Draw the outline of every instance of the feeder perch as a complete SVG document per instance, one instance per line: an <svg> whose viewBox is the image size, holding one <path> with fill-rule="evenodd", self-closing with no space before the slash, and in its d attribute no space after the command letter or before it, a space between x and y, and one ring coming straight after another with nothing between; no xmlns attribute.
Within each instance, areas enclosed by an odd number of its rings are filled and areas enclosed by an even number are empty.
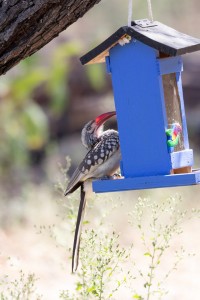
<svg viewBox="0 0 200 300"><path fill-rule="evenodd" d="M200 170L192 171L193 161L193 152L189 145L181 78L181 73L183 69L182 55L200 50L200 40L179 32L159 22L146 20L133 21L131 27L121 27L106 40L81 58L82 65L106 62L107 73L111 74L117 118L122 158L120 166L123 179L107 180L97 180L93 182L93 188L95 192L107 192L166 187L200 184Z"/></svg>

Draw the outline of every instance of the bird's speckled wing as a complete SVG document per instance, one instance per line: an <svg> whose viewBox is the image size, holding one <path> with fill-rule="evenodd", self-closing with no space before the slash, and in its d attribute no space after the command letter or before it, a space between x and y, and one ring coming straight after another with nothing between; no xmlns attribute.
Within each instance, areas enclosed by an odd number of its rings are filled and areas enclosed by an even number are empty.
<svg viewBox="0 0 200 300"><path fill-rule="evenodd" d="M109 131L102 135L100 141L87 153L85 157L76 170L75 170L67 187L65 194L66 195L73 192L74 190L80 186L81 182L85 181L86 179L94 177L94 178L98 178L105 175L109 175L107 174L98 174L97 169L113 155L119 148L119 141L118 132L117 132L113 130L109 130Z"/></svg>

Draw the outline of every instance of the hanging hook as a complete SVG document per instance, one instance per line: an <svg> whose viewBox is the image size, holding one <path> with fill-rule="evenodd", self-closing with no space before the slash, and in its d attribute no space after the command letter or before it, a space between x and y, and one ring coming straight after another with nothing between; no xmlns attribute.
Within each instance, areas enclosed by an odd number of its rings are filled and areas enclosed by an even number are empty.
<svg viewBox="0 0 200 300"><path fill-rule="evenodd" d="M132 17L133 4L133 0L129 0L128 7L128 26L131 27ZM153 21L153 14L151 0L147 0L148 10L149 19L152 23Z"/></svg>

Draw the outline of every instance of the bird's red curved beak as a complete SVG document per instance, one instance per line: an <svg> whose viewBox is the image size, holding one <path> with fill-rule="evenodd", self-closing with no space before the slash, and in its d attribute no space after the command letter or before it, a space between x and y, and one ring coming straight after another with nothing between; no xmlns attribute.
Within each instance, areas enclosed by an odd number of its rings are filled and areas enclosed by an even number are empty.
<svg viewBox="0 0 200 300"><path fill-rule="evenodd" d="M116 111L111 111L113 112L108 112L100 115L95 119L96 125L99 127L107 120L113 116L116 115Z"/></svg>

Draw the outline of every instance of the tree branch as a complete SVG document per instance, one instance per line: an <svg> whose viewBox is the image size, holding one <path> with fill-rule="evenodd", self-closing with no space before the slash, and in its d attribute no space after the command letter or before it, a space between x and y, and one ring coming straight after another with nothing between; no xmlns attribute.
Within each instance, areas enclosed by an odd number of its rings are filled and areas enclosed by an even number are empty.
<svg viewBox="0 0 200 300"><path fill-rule="evenodd" d="M0 75L4 74L21 60L31 55L40 49L73 23L77 21L77 19L83 16L91 7L100 2L100 0L24 0L0 0L0 13L1 17L0 22Z"/></svg>

